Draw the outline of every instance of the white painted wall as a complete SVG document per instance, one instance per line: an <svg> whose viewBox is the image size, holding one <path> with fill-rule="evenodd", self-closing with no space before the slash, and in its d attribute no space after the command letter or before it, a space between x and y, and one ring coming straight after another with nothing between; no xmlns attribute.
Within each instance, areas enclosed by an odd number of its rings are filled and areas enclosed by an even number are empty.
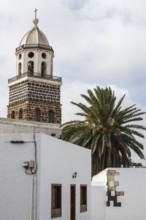
<svg viewBox="0 0 146 220"><path fill-rule="evenodd" d="M120 169L116 169L116 171L120 172L120 175L115 178L119 181L119 187L116 188L120 191L124 191L125 195L121 196L117 199L122 203L122 207L107 207L107 220L117 220L117 216L119 220L124 220L122 219L131 220L136 220L140 219L141 220L145 220L146 218L146 186L145 188L146 180L146 169L144 168L129 168L123 169L125 168L118 168Z"/></svg>
<svg viewBox="0 0 146 220"><path fill-rule="evenodd" d="M55 134L55 136L59 139L61 134L62 128L60 128L60 124L56 124L46 123L31 121L20 120L4 118L0 118L0 133L43 133L49 135Z"/></svg>
<svg viewBox="0 0 146 220"><path fill-rule="evenodd" d="M32 134L26 134L28 135L20 134L11 134L7 135L1 134L0 137L0 219L7 220L30 220L32 213L31 214L32 206L32 186L33 176L26 175L22 166L22 164L25 160L29 160L34 158L34 147L32 143L22 144L11 144L10 141L13 140L19 140L32 141Z"/></svg>
<svg viewBox="0 0 146 220"><path fill-rule="evenodd" d="M106 173L108 169L94 177L91 185L91 154L89 150L52 137L44 134L36 134L37 152L37 162L38 166L37 175L26 175L25 170L22 165L24 161L34 160L35 157L33 133L21 134L23 133L15 134L12 133L8 134L1 134L0 137L0 219L17 220L51 220L51 184L62 184L62 218L56 218L56 220L70 220L70 184L76 184L76 220L129 220L146 220L146 190L145 186L146 180L146 168L108 168L120 173L120 175L115 177L115 181L119 181L119 186L117 187L117 191L124 191L124 196L119 196L117 201L122 203L122 207L113 207L112 201L110 207L106 206L107 197L106 196ZM87 184L88 193L88 211L80 214L80 184ZM9 142L12 140L22 140L26 142L23 144L13 144ZM77 178L71 178L74 172L78 173Z"/></svg>
<svg viewBox="0 0 146 220"><path fill-rule="evenodd" d="M91 218L89 219L94 220L106 220L106 191L105 186L97 186L93 185L91 191Z"/></svg>
<svg viewBox="0 0 146 220"><path fill-rule="evenodd" d="M51 219L51 202L50 198L51 194L51 184L53 183L58 184L62 184L62 217L55 220L61 219L59 220L70 220L70 184L76 184L76 220L90 220L90 199L91 177L91 154L89 150L77 146L64 141L59 140L52 137L48 137L45 135L41 135L41 150L40 154L41 158L40 177L40 219L46 220ZM88 208L87 212L80 213L80 184L87 184L88 196ZM72 176L73 172L77 172L77 178L73 179Z"/></svg>
<svg viewBox="0 0 146 220"><path fill-rule="evenodd" d="M29 175L25 174L25 170L22 165L24 161L35 160L35 151L33 134L21 134L23 133L15 134L0 134L0 175L1 173L0 182L0 219L9 220L51 220L51 184L56 183L62 184L62 217L55 219L66 220L70 220L70 184L76 184L76 220L89 220L90 216L91 170L91 154L89 150L80 147L43 134L35 134L37 146L37 164L38 166L37 175ZM80 214L80 184L87 184L88 193L88 211ZM13 144L9 142L12 140L22 140L26 142L22 144ZM73 179L72 175L73 171L78 173L77 178Z"/></svg>
<svg viewBox="0 0 146 220"><path fill-rule="evenodd" d="M119 185L116 190L119 191L124 191L124 196L118 196L118 202L121 202L121 207L115 207L113 206L113 202L109 202L111 203L110 207L105 206L106 201L107 199L105 195L106 195L106 182L104 181L106 176L106 172L108 169L104 171L105 177L98 175L94 177L92 184L92 192L91 196L92 200L91 204L92 208L91 211L91 215L94 217L90 219L93 220L124 220L122 219L131 220L138 220L136 219L145 220L146 218L146 207L145 209L146 201L146 190L145 186L146 180L146 169L144 168L108 168L111 170L115 170L120 173L120 175L115 177L115 181L119 181Z"/></svg>
<svg viewBox="0 0 146 220"><path fill-rule="evenodd" d="M52 64L53 56L54 56L52 51L50 51L43 49L29 48L31 49L23 49L20 51L16 53L16 75L19 75L18 68L19 63L23 64L22 65L22 70L21 72L22 74L28 72L28 63L29 61L33 61L34 63L34 75L41 77L41 64L42 62L46 62L46 67L47 67L46 71L46 75L49 76L53 74L52 71ZM34 53L34 57L30 58L28 56L29 52L33 52ZM46 59L43 59L42 57L42 53L46 53ZM21 59L19 59L19 54L23 55L22 56Z"/></svg>

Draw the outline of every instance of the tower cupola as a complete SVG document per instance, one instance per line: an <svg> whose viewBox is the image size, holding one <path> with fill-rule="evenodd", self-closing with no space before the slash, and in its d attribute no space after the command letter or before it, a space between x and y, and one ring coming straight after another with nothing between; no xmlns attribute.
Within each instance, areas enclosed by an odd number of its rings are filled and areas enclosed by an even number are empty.
<svg viewBox="0 0 146 220"><path fill-rule="evenodd" d="M25 34L20 42L19 46L28 45L33 45L31 44L38 45L50 46L47 38L43 32L39 29L37 23L38 25L39 21L36 17L33 21L34 25L34 27L29 31Z"/></svg>
<svg viewBox="0 0 146 220"><path fill-rule="evenodd" d="M34 25L34 27L24 35L20 42L19 47L16 48L16 60L17 66L16 71L17 71L16 75L20 75L24 73L28 72L32 75L41 77L48 76L52 76L53 74L53 61L54 53L53 49L49 44L48 40L44 33L40 30L38 26L39 21L36 17L33 21Z"/></svg>

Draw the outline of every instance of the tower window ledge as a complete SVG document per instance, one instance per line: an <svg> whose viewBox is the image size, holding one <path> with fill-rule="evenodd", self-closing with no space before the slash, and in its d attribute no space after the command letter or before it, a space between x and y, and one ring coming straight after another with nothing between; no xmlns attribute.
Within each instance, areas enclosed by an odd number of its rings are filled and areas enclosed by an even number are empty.
<svg viewBox="0 0 146 220"><path fill-rule="evenodd" d="M33 73L33 76L31 73L27 72L25 73L24 73L20 75L14 76L16 77L11 78L8 80L8 84L10 84L17 81L18 80L28 77L31 77L35 79L42 79L52 81L61 83L62 82L62 78L60 77L50 75L42 76L44 77L40 76L37 76L42 74L38 73Z"/></svg>
<svg viewBox="0 0 146 220"><path fill-rule="evenodd" d="M51 51L53 51L53 48L51 46L39 44L25 44L21 46L16 48L16 53L21 50L24 49L36 48L45 49Z"/></svg>

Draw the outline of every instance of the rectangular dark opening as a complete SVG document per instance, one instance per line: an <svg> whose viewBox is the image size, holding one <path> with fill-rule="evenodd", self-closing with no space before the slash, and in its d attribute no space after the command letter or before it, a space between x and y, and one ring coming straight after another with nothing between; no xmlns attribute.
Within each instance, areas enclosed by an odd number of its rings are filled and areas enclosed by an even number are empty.
<svg viewBox="0 0 146 220"><path fill-rule="evenodd" d="M62 207L62 185L60 184L52 184L51 195L51 218L61 217Z"/></svg>
<svg viewBox="0 0 146 220"><path fill-rule="evenodd" d="M70 192L70 219L72 220L76 220L76 186L75 185L71 185Z"/></svg>
<svg viewBox="0 0 146 220"><path fill-rule="evenodd" d="M80 185L80 212L86 212L87 210L87 185Z"/></svg>

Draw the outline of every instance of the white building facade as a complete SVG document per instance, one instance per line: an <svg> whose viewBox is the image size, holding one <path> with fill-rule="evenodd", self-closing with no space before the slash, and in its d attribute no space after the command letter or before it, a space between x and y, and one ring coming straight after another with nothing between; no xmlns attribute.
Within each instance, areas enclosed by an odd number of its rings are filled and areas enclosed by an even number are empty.
<svg viewBox="0 0 146 220"><path fill-rule="evenodd" d="M0 134L0 172L1 176L0 181L0 219L31 220L49 220L53 219L62 220L125 220L146 220L146 215L145 207L146 201L146 192L145 188L146 176L146 168L109 168L94 176L91 183L91 154L90 150L86 149L44 134L25 133L12 133L10 134Z"/></svg>
<svg viewBox="0 0 146 220"><path fill-rule="evenodd" d="M91 198L91 220L124 220L122 219L131 220L138 220L136 219L145 220L146 218L146 211L145 207L146 203L146 191L145 187L146 179L146 168L109 168L94 176L92 183Z"/></svg>
<svg viewBox="0 0 146 220"><path fill-rule="evenodd" d="M53 218L63 220L89 220L91 211L90 212L91 172L91 154L89 150L71 144L43 134L33 134L1 134L0 139L0 171L1 175L0 182L0 219L31 220L49 220Z"/></svg>
<svg viewBox="0 0 146 220"><path fill-rule="evenodd" d="M58 124L44 123L32 121L20 120L4 118L0 118L0 132L1 134L13 133L42 133L59 138L60 138L61 133L62 129Z"/></svg>

